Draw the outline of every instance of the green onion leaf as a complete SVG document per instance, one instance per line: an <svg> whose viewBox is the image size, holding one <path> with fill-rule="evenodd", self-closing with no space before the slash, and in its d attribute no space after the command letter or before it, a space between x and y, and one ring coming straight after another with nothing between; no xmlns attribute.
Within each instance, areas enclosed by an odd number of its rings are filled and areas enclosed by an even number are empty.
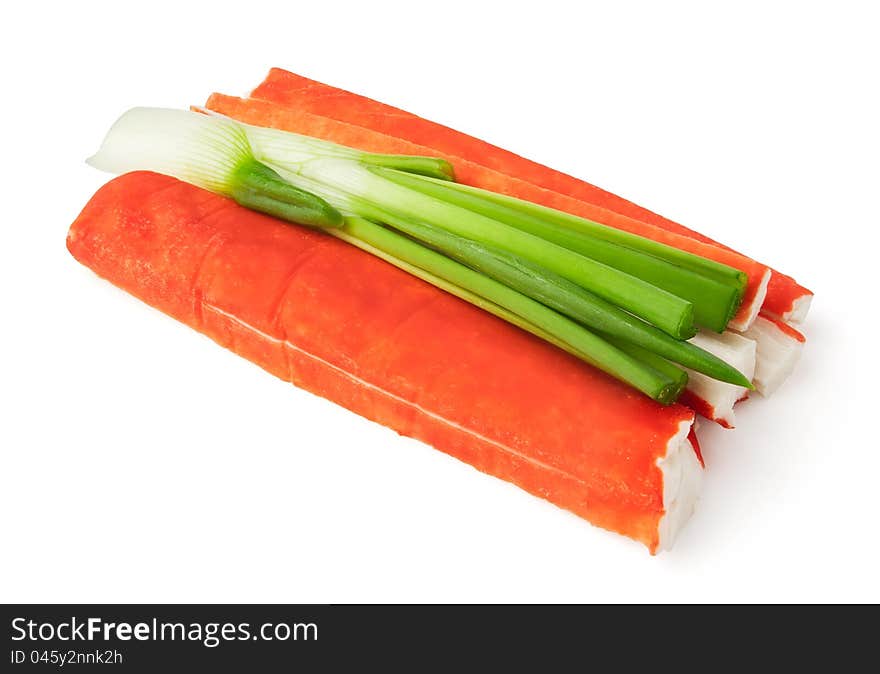
<svg viewBox="0 0 880 674"><path fill-rule="evenodd" d="M436 249L446 255L510 287L596 331L613 337L617 346L624 341L639 346L685 366L719 380L742 386L750 386L750 382L743 374L714 355L686 341L679 341L566 279L504 251L492 248L416 221L397 221L393 226L402 232Z"/></svg>
<svg viewBox="0 0 880 674"><path fill-rule="evenodd" d="M735 269L728 278L714 273L716 267L726 267L716 263L708 276L701 262L684 267L683 262L691 257L702 259L674 248L632 235L621 237L616 235L629 233L613 230L615 234L609 237L605 226L575 218L584 227L580 230L572 228L568 222L561 224L558 215L548 216L549 209L538 214L524 206L529 203L509 198L502 204L497 198L502 195L485 196L490 193L447 182L442 183L391 170L376 168L380 175L399 184L510 225L637 277L691 302L694 306L694 322L719 332L723 331L738 309L742 301L747 281L745 274ZM634 241L642 250L631 247Z"/></svg>
<svg viewBox="0 0 880 674"><path fill-rule="evenodd" d="M595 222L578 216L506 195L454 182L450 187L461 195L469 195L483 202L490 202L505 208L495 213L514 211L556 224L556 225L637 250L668 261L680 266L721 281L730 283L744 288L748 280L747 274L743 271L722 263L622 230Z"/></svg>
<svg viewBox="0 0 880 674"><path fill-rule="evenodd" d="M424 177L428 177L447 182L454 181L454 171L452 165L447 160L429 157L398 155L368 154L366 153L359 158L360 162L366 165L393 170L397 172L402 172L406 175L412 174Z"/></svg>
<svg viewBox="0 0 880 674"><path fill-rule="evenodd" d="M328 232L374 254L381 251L383 258L426 280L433 276L446 281L445 289L470 301L473 295L489 302L480 306L488 311L493 304L518 317L519 327L533 326L543 333L551 334L555 343L561 342L568 351L612 376L625 382L662 404L674 402L680 392L680 382L637 359L571 320L509 287L427 248L408 238L362 218L347 217L343 226ZM454 292L452 286L468 291L464 295Z"/></svg>

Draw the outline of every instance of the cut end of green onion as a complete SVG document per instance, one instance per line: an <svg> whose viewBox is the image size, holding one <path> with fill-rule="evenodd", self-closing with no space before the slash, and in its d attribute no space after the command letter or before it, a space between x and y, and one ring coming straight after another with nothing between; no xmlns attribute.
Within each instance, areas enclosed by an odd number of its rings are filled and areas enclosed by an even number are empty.
<svg viewBox="0 0 880 674"><path fill-rule="evenodd" d="M698 330L697 326L695 325L694 308L693 304L689 303L682 313L681 319L673 336L680 340L686 340L692 338L697 334Z"/></svg>
<svg viewBox="0 0 880 674"><path fill-rule="evenodd" d="M745 292L748 281L748 277L744 272L740 272L744 280L739 285L735 286L736 294L733 303L729 306L729 310L725 322L725 330L728 323L735 317L741 306L745 296Z"/></svg>
<svg viewBox="0 0 880 674"><path fill-rule="evenodd" d="M661 405L668 406L676 402L685 388L686 380L683 384L680 380L676 381L671 381L662 388L654 399Z"/></svg>

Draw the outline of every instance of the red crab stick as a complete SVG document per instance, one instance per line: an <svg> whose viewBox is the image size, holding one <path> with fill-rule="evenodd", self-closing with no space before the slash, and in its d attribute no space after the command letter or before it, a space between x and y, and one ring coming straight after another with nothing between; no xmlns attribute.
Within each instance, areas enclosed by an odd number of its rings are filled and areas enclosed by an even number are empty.
<svg viewBox="0 0 880 674"><path fill-rule="evenodd" d="M159 174L137 171L114 179L97 192L70 228L67 247L76 258L99 275L278 376L408 436L418 438L480 470L509 481L596 524L644 543L653 552L667 546L692 510L700 477L699 462L687 437L695 415L683 405L663 407L560 350L336 238L242 208L229 200Z"/></svg>
<svg viewBox="0 0 880 674"><path fill-rule="evenodd" d="M376 131L291 107L253 99L242 99L214 93L207 102L206 108L252 125L272 127L315 137L367 151L394 154L434 155L449 160L454 166L457 181L534 202L640 235L723 263L746 272L749 279L743 302L731 326L744 331L752 323L764 299L770 272L768 268L732 251L669 231L548 190L477 163L446 154L434 147L427 147Z"/></svg>
<svg viewBox="0 0 880 674"><path fill-rule="evenodd" d="M688 385L680 400L703 416L727 428L735 428L734 405L749 396L747 389L715 380L697 372L689 370ZM690 341L732 365L750 379L754 377L756 369L756 342L733 331L725 331L722 335L701 331Z"/></svg>
<svg viewBox="0 0 880 674"><path fill-rule="evenodd" d="M785 322L760 315L749 330L745 332L744 336L755 341L757 349L757 357L755 373L753 381L759 393L767 397L777 390L793 371L800 357L805 340L804 336Z"/></svg>
<svg viewBox="0 0 880 674"><path fill-rule="evenodd" d="M278 68L272 68L265 80L251 93L252 97L294 107L301 110L364 127L416 143L447 155L467 160L530 183L534 185L700 241L724 247L705 236L591 184L547 167L465 134L377 101L300 76ZM774 271L763 309L781 319L799 321L805 317L812 293L787 276Z"/></svg>

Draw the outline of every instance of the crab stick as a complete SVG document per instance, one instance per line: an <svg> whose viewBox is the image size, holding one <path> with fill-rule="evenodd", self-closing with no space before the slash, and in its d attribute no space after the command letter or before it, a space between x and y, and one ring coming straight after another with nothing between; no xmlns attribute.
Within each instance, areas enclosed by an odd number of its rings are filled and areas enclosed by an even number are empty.
<svg viewBox="0 0 880 674"><path fill-rule="evenodd" d="M755 341L757 349L757 358L753 383L760 394L766 397L776 391L792 372L800 357L805 340L802 334L783 321L761 315L743 335Z"/></svg>
<svg viewBox="0 0 880 674"><path fill-rule="evenodd" d="M700 463L690 436L695 413L681 404L664 407L553 346L334 237L248 210L228 199L158 174L134 171L114 179L96 193L70 228L67 244L74 257L102 277L280 377L407 436L415 437L485 472L511 482L600 526L640 541L653 552L669 547L694 507L701 477Z"/></svg>
<svg viewBox="0 0 880 674"><path fill-rule="evenodd" d="M259 100L248 100L213 93L205 107L210 110L252 125L271 127L315 137L366 151L391 154L438 155L453 164L457 181L522 199L576 215L670 245L742 270L748 275L748 285L741 305L730 326L743 331L754 321L764 300L771 273L769 268L732 251L669 231L545 189L474 162L440 152L435 147L427 147L379 132L294 108Z"/></svg>
<svg viewBox="0 0 880 674"><path fill-rule="evenodd" d="M293 107L300 110L367 128L410 141L438 152L476 163L556 193L567 196L702 242L724 247L708 237L591 184L522 157L486 142L378 101L312 80L278 68L272 68L262 83L253 90L251 97ZM812 293L790 277L774 271L767 293L766 312L785 321L800 322L805 317ZM733 327L742 330L745 322L740 319Z"/></svg>
<svg viewBox="0 0 880 674"><path fill-rule="evenodd" d="M706 418L728 428L735 427L734 407L736 403L747 398L748 390L742 387L717 381L697 372L688 369L688 385L680 400ZM726 331L721 335L702 331L689 341L717 356L735 367L751 380L755 377L757 356L757 346L754 340L731 331Z"/></svg>
<svg viewBox="0 0 880 674"><path fill-rule="evenodd" d="M813 293L799 286L793 279L774 270L768 286L767 297L761 310L768 318L780 320L789 323L800 324L805 320L811 304Z"/></svg>

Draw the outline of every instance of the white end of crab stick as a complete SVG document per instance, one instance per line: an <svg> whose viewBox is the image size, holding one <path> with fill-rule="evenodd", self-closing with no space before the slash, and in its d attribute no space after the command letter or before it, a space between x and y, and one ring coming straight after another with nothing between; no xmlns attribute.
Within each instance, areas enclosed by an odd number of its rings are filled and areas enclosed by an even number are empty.
<svg viewBox="0 0 880 674"><path fill-rule="evenodd" d="M760 314L769 318L780 320L790 324L800 324L804 322L810 309L813 297L813 293L803 288L802 294L790 300L790 308L783 313L779 313L766 306L762 307ZM745 332L736 326L731 326L738 330Z"/></svg>
<svg viewBox="0 0 880 674"><path fill-rule="evenodd" d="M703 416L727 428L734 428L734 405L746 396L748 390L743 387L721 382L691 370L687 370L689 378L687 388L682 396L681 401ZM720 358L740 371L750 380L754 379L756 364L757 346L754 340L728 330L721 334L702 331L689 341Z"/></svg>
<svg viewBox="0 0 880 674"><path fill-rule="evenodd" d="M785 314L782 318L785 322L800 324L805 320L809 310L813 296L811 293L806 295L803 295L794 300L793 305L791 310Z"/></svg>
<svg viewBox="0 0 880 674"><path fill-rule="evenodd" d="M747 305L743 305L738 313L729 323L729 328L740 332L744 332L753 324L757 317L766 298L768 287L772 274L771 270L767 269L764 274L752 299Z"/></svg>
<svg viewBox="0 0 880 674"><path fill-rule="evenodd" d="M753 381L758 392L765 397L776 391L792 372L800 357L805 339L802 334L782 321L761 315L747 332L743 336L756 341L757 357L755 373Z"/></svg>
<svg viewBox="0 0 880 674"><path fill-rule="evenodd" d="M663 474L663 493L664 513L658 524L659 540L658 550L667 550L671 548L679 532L693 513L699 494L702 481L702 467L690 438L691 422L682 422L679 430L668 442L665 456L657 460L657 464Z"/></svg>

